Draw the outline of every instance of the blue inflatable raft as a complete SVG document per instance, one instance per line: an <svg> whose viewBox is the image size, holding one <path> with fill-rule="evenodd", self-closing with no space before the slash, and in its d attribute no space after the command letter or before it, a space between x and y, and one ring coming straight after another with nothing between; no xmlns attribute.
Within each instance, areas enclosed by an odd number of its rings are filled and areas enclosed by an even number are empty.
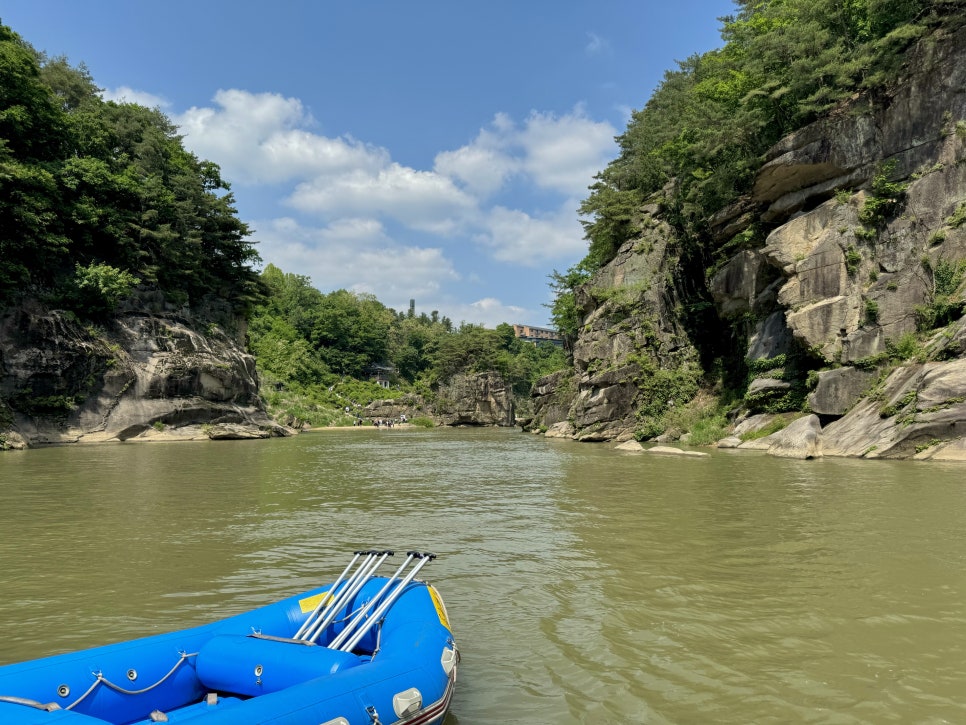
<svg viewBox="0 0 966 725"><path fill-rule="evenodd" d="M459 657L442 599L432 586L414 577L434 555L408 551L406 562L390 577L374 575L392 551L360 551L334 583L221 621L181 631L0 667L0 723L7 725L146 725L163 722L197 725L420 725L442 722L453 694Z"/></svg>

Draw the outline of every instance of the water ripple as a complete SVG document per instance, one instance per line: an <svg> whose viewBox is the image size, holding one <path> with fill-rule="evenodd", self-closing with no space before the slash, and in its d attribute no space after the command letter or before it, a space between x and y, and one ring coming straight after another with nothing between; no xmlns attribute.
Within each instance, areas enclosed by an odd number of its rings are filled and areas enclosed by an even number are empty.
<svg viewBox="0 0 966 725"><path fill-rule="evenodd" d="M265 443L165 444L42 450L0 456L0 620L7 634L1 658L10 661L200 623L315 586L338 573L356 548L431 549L441 558L423 571L442 590L464 657L450 723L861 723L966 721L966 536L966 494L960 468L846 461L783 461L753 454L716 453L709 458L681 460L619 455L606 448L492 430L314 433Z"/></svg>

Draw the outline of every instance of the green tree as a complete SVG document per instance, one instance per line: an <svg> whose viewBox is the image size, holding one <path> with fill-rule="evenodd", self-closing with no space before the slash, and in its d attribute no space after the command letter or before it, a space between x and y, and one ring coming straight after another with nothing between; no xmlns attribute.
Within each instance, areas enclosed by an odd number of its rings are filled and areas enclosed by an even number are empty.
<svg viewBox="0 0 966 725"><path fill-rule="evenodd" d="M248 311L264 292L253 266L259 260L247 226L238 219L229 186L221 177L217 165L197 159L185 149L174 125L160 110L103 101L86 66L71 67L64 57L51 58L37 52L8 27L0 25L0 299L7 301L16 294L43 291L51 300L85 305L76 285L76 268L103 265L137 276L145 285L162 291L172 301L195 304L210 296L230 302L240 312Z"/></svg>
<svg viewBox="0 0 966 725"><path fill-rule="evenodd" d="M9 28L0 24L0 300L26 287L36 269L43 278L64 264L69 243L59 217L60 202L53 162L64 152L67 139L67 126L65 118L49 88L42 81L33 49Z"/></svg>
<svg viewBox="0 0 966 725"><path fill-rule="evenodd" d="M63 111L74 111L86 103L99 101L98 95L102 89L98 88L94 82L93 78L85 64L81 63L76 67L71 67L65 55L49 58L43 53L37 55L37 61L40 67L40 75L44 83L50 88L54 95L60 102L60 106Z"/></svg>
<svg viewBox="0 0 966 725"><path fill-rule="evenodd" d="M367 366L387 361L389 329L394 314L371 295L357 294L344 290L338 290L324 296L313 323L311 340L332 370L352 377L363 378Z"/></svg>
<svg viewBox="0 0 966 725"><path fill-rule="evenodd" d="M572 344L577 334L581 318L581 314L576 301L576 289L590 278L590 267L594 265L586 258L563 273L555 271L550 275L552 291L554 295L553 301L549 306L553 325L563 336L568 346Z"/></svg>
<svg viewBox="0 0 966 725"><path fill-rule="evenodd" d="M118 269L109 265L91 263L87 267L76 264L75 281L80 308L84 313L98 315L113 312L121 299L128 296L140 280L128 271Z"/></svg>
<svg viewBox="0 0 966 725"><path fill-rule="evenodd" d="M495 371L505 374L509 374L509 358L503 345L503 337L495 330L489 330L479 325L463 324L456 332L441 337L433 356L434 382L444 382L457 373L465 373Z"/></svg>
<svg viewBox="0 0 966 725"><path fill-rule="evenodd" d="M259 367L276 379L284 383L293 382L306 386L321 383L329 371L325 364L311 345L293 326L280 317L269 315L257 315L253 319L249 329L249 347L257 359Z"/></svg>

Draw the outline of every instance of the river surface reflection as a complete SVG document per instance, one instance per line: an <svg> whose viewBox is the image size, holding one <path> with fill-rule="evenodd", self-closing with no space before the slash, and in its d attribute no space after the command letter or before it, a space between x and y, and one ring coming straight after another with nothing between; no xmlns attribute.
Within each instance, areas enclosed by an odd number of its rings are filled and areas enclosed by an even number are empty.
<svg viewBox="0 0 966 725"><path fill-rule="evenodd" d="M5 634L0 663L10 662L207 622L308 588L336 577L357 547L434 550L440 557L423 571L445 598L464 659L448 723L791 723L966 722L966 467L952 464L840 460L788 461L750 452L716 451L702 459L619 453L608 446L541 439L512 430L390 430L327 431L263 442L125 444L10 452L0 456L0 625Z"/></svg>

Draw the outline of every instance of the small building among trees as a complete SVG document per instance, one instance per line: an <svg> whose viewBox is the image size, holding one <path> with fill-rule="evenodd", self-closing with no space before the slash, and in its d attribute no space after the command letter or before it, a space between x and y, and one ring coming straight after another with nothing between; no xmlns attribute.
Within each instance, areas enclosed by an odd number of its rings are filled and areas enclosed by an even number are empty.
<svg viewBox="0 0 966 725"><path fill-rule="evenodd" d="M518 324L513 324L513 330L516 338L536 344L542 342L549 342L558 346L563 346L563 337L556 330L528 325Z"/></svg>

